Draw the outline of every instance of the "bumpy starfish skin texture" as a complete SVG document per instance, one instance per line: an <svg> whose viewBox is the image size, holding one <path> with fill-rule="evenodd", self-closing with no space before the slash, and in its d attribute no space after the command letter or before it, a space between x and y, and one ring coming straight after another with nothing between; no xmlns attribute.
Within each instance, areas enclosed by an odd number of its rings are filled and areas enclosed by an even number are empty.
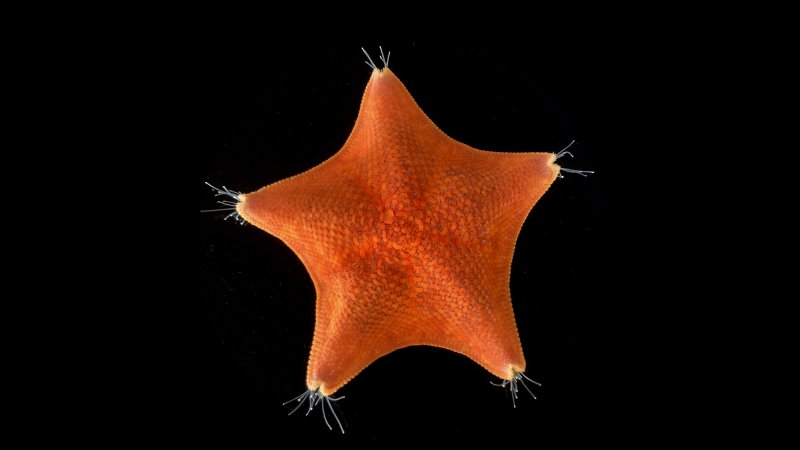
<svg viewBox="0 0 800 450"><path fill-rule="evenodd" d="M530 210L557 177L560 170L553 153L501 153L476 150L447 136L425 115L397 77L388 69L374 70L367 85L354 129L342 149L328 160L303 173L241 196L237 209L242 218L285 242L301 259L316 286L316 324L307 373L307 388L331 395L379 357L411 345L434 345L463 354L506 381L525 370L525 361L514 318L509 287L511 263L516 239Z"/></svg>

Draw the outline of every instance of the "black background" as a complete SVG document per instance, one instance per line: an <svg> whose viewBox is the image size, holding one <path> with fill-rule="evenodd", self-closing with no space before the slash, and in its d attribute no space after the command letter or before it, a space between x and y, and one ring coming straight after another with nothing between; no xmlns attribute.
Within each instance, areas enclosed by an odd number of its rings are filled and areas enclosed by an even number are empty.
<svg viewBox="0 0 800 450"><path fill-rule="evenodd" d="M379 359L336 393L347 397L339 403L347 425L345 437L326 429L319 414L287 416L289 409L280 404L305 390L305 370L313 331L315 291L307 272L295 255L279 240L251 226L222 220L223 214L200 214L201 258L197 324L201 334L191 343L199 352L191 380L197 384L195 408L209 429L269 441L282 436L307 442L343 440L382 443L428 434L452 441L486 435L496 436L497 441L549 437L560 441L617 432L648 419L632 416L627 404L644 374L637 368L638 346L630 340L628 320L620 315L626 282L625 225L617 213L616 181L625 175L621 152L636 114L627 103L631 96L626 80L636 74L621 69L615 54L599 42L563 43L557 46L534 42L468 46L408 41L380 41L305 47L276 43L259 47L231 45L208 54L208 84L202 87L207 123L203 123L198 209L214 207L214 199L203 181L247 192L316 166L336 152L349 136L370 71L359 48L364 45L377 62L377 44L392 52L390 66L429 117L448 135L475 148L505 152L558 151L574 139L573 157L561 161L565 167L596 170L588 179L573 174L557 180L531 212L520 234L512 266L511 289L516 319L527 363L527 375L542 383L535 401L524 392L514 410L507 392L489 384L495 378L467 357L440 349L413 346ZM638 316L625 304L627 317Z"/></svg>

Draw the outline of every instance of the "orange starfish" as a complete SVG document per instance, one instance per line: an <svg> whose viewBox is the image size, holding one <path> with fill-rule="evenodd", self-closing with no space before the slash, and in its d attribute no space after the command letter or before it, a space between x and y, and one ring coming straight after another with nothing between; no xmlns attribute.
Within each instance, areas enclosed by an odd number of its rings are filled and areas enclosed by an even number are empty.
<svg viewBox="0 0 800 450"><path fill-rule="evenodd" d="M438 346L467 356L511 386L513 396L526 366L512 308L509 283L511 262L516 239L530 210L560 174L556 159L565 153L501 153L477 150L448 137L426 116L398 78L388 68L378 69L373 66L354 129L341 150L323 163L299 175L274 183L250 194L227 193L237 199L236 210L243 219L282 240L298 255L310 274L317 291L316 322L306 381L309 391L296 399L301 405L308 399L310 409L323 400L323 414L332 394L378 358L404 347L418 345Z"/></svg>

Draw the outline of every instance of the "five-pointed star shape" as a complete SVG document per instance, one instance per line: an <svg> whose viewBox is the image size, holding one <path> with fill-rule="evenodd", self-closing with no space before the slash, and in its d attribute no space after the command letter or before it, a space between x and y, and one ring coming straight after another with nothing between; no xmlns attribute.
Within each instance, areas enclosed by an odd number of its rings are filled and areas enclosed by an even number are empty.
<svg viewBox="0 0 800 450"><path fill-rule="evenodd" d="M560 172L553 153L501 153L476 150L447 136L425 115L397 77L389 69L375 70L368 82L354 129L341 150L323 163L303 173L239 197L237 210L243 219L284 241L302 259L317 289L316 324L306 379L309 390L329 396L378 358L405 346L424 345L442 347L467 356L501 379L512 380L526 368L512 308L509 281L514 246L526 216Z"/></svg>

